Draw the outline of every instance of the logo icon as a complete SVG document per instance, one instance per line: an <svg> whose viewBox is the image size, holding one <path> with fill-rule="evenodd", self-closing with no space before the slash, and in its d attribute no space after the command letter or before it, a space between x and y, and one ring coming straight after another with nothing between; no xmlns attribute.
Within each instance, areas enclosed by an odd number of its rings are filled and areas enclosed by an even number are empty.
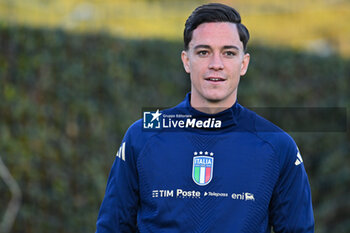
<svg viewBox="0 0 350 233"><path fill-rule="evenodd" d="M118 151L116 154L116 157L118 157L122 159L124 162L125 160L125 142L123 142Z"/></svg>
<svg viewBox="0 0 350 233"><path fill-rule="evenodd" d="M213 175L213 170L214 158L212 157L208 156L202 156L200 155L204 153L203 152L199 152L200 156L197 156L193 157L192 180L197 184L201 186L207 185L211 182ZM195 156L199 153L195 152L194 154ZM203 154L208 155L208 151ZM214 154L210 153L211 156Z"/></svg>
<svg viewBox="0 0 350 233"><path fill-rule="evenodd" d="M245 199L246 201L250 200L255 201L254 194L250 193L245 193Z"/></svg>
<svg viewBox="0 0 350 233"><path fill-rule="evenodd" d="M295 162L296 167L297 166L301 164L302 162L303 164L303 160L299 151L299 149L297 153L297 158Z"/></svg>
<svg viewBox="0 0 350 233"><path fill-rule="evenodd" d="M157 198L159 194L158 190L153 190L152 192L152 196L153 198Z"/></svg>
<svg viewBox="0 0 350 233"><path fill-rule="evenodd" d="M158 108L156 112L143 112L143 128L146 129L160 129L161 127L161 123L160 116L163 114L159 112L159 110Z"/></svg>

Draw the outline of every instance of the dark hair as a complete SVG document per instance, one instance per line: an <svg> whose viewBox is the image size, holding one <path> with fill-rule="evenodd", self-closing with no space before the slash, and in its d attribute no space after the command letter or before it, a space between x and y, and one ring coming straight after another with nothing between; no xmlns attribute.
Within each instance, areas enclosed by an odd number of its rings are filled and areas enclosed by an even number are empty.
<svg viewBox="0 0 350 233"><path fill-rule="evenodd" d="M209 3L211 4L206 4L198 7L194 10L187 20L185 24L184 35L184 46L185 50L188 50L189 44L192 39L192 35L194 30L202 23L215 22L227 22L236 23L240 39L243 43L244 51L246 51L248 41L250 36L248 30L241 22L241 18L239 13L233 8L223 4L217 3Z"/></svg>

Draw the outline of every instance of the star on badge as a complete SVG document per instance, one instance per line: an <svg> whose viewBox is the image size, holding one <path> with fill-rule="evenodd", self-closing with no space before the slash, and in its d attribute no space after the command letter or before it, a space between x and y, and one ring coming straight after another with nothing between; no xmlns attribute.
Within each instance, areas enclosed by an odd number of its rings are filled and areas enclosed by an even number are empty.
<svg viewBox="0 0 350 233"><path fill-rule="evenodd" d="M156 109L158 110L154 113L151 113L151 114L153 117L151 121L152 122L155 120L159 121L159 115L160 117L162 113L159 113L159 109Z"/></svg>

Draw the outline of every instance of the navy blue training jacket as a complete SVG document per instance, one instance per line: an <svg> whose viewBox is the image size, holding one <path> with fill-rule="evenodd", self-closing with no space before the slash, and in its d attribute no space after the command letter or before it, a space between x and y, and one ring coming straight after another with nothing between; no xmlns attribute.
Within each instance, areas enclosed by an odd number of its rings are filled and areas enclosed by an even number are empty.
<svg viewBox="0 0 350 233"><path fill-rule="evenodd" d="M183 102L173 108L162 111L162 115L148 122L137 121L129 128L122 142L109 176L104 199L101 206L97 222L97 233L128 232L191 232L238 233L242 232L257 233L271 232L272 226L275 233L283 232L304 233L314 232L314 221L309 183L302 159L295 143L291 137L273 124L235 102L231 108L217 114L211 115L200 112L191 107L189 93ZM144 128L154 126L151 130ZM151 122L159 125L150 125Z"/></svg>

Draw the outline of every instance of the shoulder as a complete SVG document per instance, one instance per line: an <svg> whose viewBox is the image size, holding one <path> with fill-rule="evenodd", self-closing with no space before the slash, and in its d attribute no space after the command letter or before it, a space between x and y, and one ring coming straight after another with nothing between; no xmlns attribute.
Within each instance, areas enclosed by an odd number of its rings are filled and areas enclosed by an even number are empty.
<svg viewBox="0 0 350 233"><path fill-rule="evenodd" d="M286 160L291 160L295 159L298 149L296 144L292 137L286 132L273 123L252 111L242 106L242 123L250 132L254 134L262 140L269 144L275 152L280 158L283 164Z"/></svg>
<svg viewBox="0 0 350 233"><path fill-rule="evenodd" d="M149 139L151 138L159 132L155 131L151 131L143 129L143 121L144 120L140 119L136 121L127 129L122 143L125 143L132 151L135 155L139 154L147 143L148 143Z"/></svg>
<svg viewBox="0 0 350 233"><path fill-rule="evenodd" d="M274 143L274 144L294 142L291 136L282 129L273 123L266 119L249 109L241 106L242 111L241 109L240 119L241 125L247 129L249 131L250 131L263 139Z"/></svg>

